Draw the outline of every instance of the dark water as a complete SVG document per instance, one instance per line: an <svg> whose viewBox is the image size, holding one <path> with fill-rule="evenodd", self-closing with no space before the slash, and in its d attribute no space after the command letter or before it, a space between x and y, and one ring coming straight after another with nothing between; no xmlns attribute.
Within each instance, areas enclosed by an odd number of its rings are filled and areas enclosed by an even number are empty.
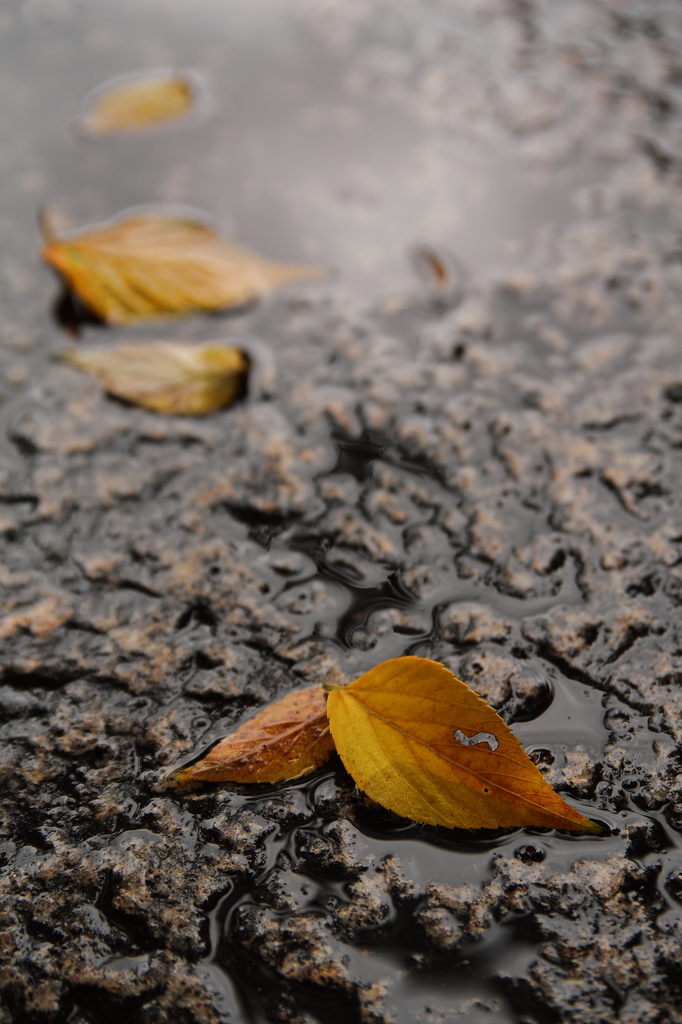
<svg viewBox="0 0 682 1024"><path fill-rule="evenodd" d="M322 636L345 653L351 677L387 659L410 653L432 656L435 652L434 625L441 607L453 601L479 600L509 618L519 618L561 604L579 606L583 601L572 574L567 573L560 589L553 597L521 600L501 593L494 587L461 579L455 569L428 601L416 599L394 567L342 561L343 552L327 545L313 531L296 526L268 528L261 521L243 522L242 517L220 526L242 540L246 557L254 558L254 543L261 549L260 564L273 600L307 594L311 585L322 585L327 596L322 620L318 606L307 616L302 605L300 637ZM407 878L422 888L432 881L455 885L480 885L490 877L491 862L496 855L528 857L562 873L575 861L623 854L622 828L649 820L655 824L659 848L641 853L642 863L663 861L658 892L673 920L680 911L663 884L668 868L678 863L682 842L661 813L642 813L635 790L624 788L617 813L571 798L571 803L606 826L604 837L585 837L535 828L481 835L430 828L379 815L355 801L351 818L359 861L366 855L380 865L386 856L398 856ZM540 948L525 920L490 926L482 939L462 948L455 970L420 964L419 943L411 931L410 915L394 908L391 917L369 933L365 942L343 945L353 977L365 984L387 983L397 1022L428 1021L430 1013L451 1011L454 1004L467 1006L462 1019L472 1024L492 1019L511 1024L519 1020L517 1005L509 1002L499 978L521 978ZM256 814L282 791L295 792L312 816L304 825L278 830L266 839L267 861L254 887L246 893L229 886L209 916L209 950L205 963L214 984L229 993L244 1020L264 1022L257 991L274 983L272 978L251 973L241 960L231 937L238 909L259 904L258 892L279 869L294 870L299 902L295 913L318 912L347 903L346 884L313 877L297 867L297 845L305 832L323 835L336 814L324 808L330 787L353 788L341 766L335 764L298 783L256 791L236 788L235 807L243 799ZM616 698L574 679L541 658L530 658L526 666L543 684L537 704L523 707L508 720L529 754L561 763L563 752L580 745L598 762L613 734L605 720L607 710L614 721L621 709L629 721L629 733L621 738L634 760L648 761L662 734ZM378 443L338 441L338 462L328 475L369 484L387 455ZM377 634L372 617L389 608L410 612L417 626L407 634L398 628ZM343 1019L333 996L326 1002L317 995L305 1007L315 1021ZM195 756L228 730L232 719L209 721ZM435 496L442 487L424 468L402 465L401 473L427 484ZM301 557L292 563L292 551Z"/></svg>
<svg viewBox="0 0 682 1024"><path fill-rule="evenodd" d="M409 247L429 244L454 255L470 280L484 281L574 214L574 190L593 176L596 168L575 163L548 176L524 164L520 153L501 138L477 136L468 124L432 125L409 93L409 52L401 38L362 23L353 38L338 37L325 21L296 0L194 0L190 2L30 0L0 8L2 108L0 126L2 225L16 276L37 251L36 211L46 205L70 228L97 222L139 205L169 204L203 212L230 237L274 259L315 262L330 269L328 280L309 288L346 296L350 309L391 300L391 296L417 287ZM319 636L344 653L350 670L358 674L386 659L409 653L430 655L439 609L454 601L480 600L506 616L519 619L561 604L582 604L574 573L567 571L557 594L525 601L460 577L454 565L426 601L414 596L396 564L345 559L309 528L233 514L220 519L220 529L257 559L273 601L302 599L300 639ZM397 1023L425 1022L457 1000L470 999L466 1024L519 1020L495 978L521 977L538 949L521 922L490 927L484 940L463 950L458 970L420 969L407 923L398 910L361 944L345 945L351 975L365 983L388 981ZM354 820L358 855L397 856L411 881L479 884L489 876L491 858L529 846L559 873L580 857L601 857L623 850L618 830L643 818L634 792L625 791L619 812L598 812L612 833L599 839L528 830L497 836L468 836L375 817L358 802ZM219 1005L234 1011L234 1020L262 1021L256 990L277 981L245 974L230 939L235 912L254 901L276 868L293 870L302 912L311 908L321 913L348 900L344 885L295 873L299 829L323 833L330 819L319 799L326 785L349 786L338 764L292 786L311 816L305 825L278 830L266 840L266 864L252 892L232 890L230 879L207 919L208 952L202 968ZM83 142L73 128L86 94L113 76L165 67L186 68L199 76L205 95L190 119L140 135ZM546 751L554 760L579 742L598 761L610 736L603 716L620 704L537 657L528 667L543 683L545 698L510 721L528 751ZM395 459L376 438L333 438L337 460L327 477L355 481L362 502L362 488L382 466L393 466L443 500L445 486L426 468ZM635 728L626 740L646 757L661 734L626 708ZM387 608L408 612L409 626L376 632L376 615ZM655 812L664 850L641 858L667 858L681 841ZM235 792L235 806L245 800L255 812L281 790ZM228 716L207 722L198 744L209 744L234 724ZM306 615L304 598L312 583L322 587L325 602ZM311 1001L309 1020L334 1020L335 1007ZM425 7L423 20L438 17ZM45 270L46 295L53 285Z"/></svg>
<svg viewBox="0 0 682 1024"><path fill-rule="evenodd" d="M440 591L427 603L416 599L389 565L381 573L374 564L375 579L362 579L362 567L336 566L334 548L321 550L294 528L273 535L262 532L262 524L240 524L244 540L256 538L264 550L262 556L276 566L293 551L305 553L297 575L283 582L276 569L269 578L274 596L321 582L329 595L325 620L304 616L300 635L323 635L346 652L357 675L384 660L406 654L434 655L432 626L443 603L476 599L515 619L550 608L557 603L581 605L580 593L569 574L561 591L552 598L522 600L501 594L494 586L472 585L453 572ZM353 975L366 984L389 983L389 1002L400 1024L429 1020L429 1013L446 1012L463 1000L467 1024L487 1021L518 1022L518 1007L510 1004L499 978L521 978L540 948L523 920L491 926L481 940L464 947L456 969L420 968L420 955L407 918L394 908L393 918L368 935L366 945L344 945ZM497 835L441 830L400 821L394 823L357 803L352 821L358 857L369 856L379 865L386 856L397 855L408 878L424 888L431 880L456 885L485 883L495 855L530 857L561 873L577 860L623 854L622 829L643 820L636 792L624 789L618 813L572 799L572 804L604 825L606 836L589 837L538 829L521 829ZM545 683L544 698L509 721L529 754L560 761L564 750L580 745L598 762L613 734L605 722L606 709L616 717L620 708L631 722L625 742L633 759L648 760L661 737L645 715L637 716L624 703L562 673L557 667L538 658L529 660L528 669ZM211 946L206 965L226 967L235 985L235 997L246 1020L262 1021L252 990L269 983L267 978L251 977L246 982L231 943L231 923L239 907L254 904L254 893L229 890L210 915ZM664 861L658 892L673 920L680 910L663 885L667 869L678 862L682 841L660 812L643 816L655 825L661 846L641 855L642 863ZM317 798L327 782L349 786L343 769L338 765L285 788L297 791L315 816L300 829L324 834L330 818L319 810ZM330 476L348 474L366 483L383 453L377 445L338 443L338 463ZM348 900L343 888L298 872L296 885L300 887L299 914L311 910L324 914L329 899L335 907ZM295 869L299 827L269 836L267 864L256 886L266 884L272 872L284 866ZM409 609L424 621L424 633L406 636L397 630L377 636L371 625L372 616L386 608ZM316 1020L336 1019L338 1009L332 996L327 1004L313 1000L308 1008ZM261 796L241 790L253 811L279 791L275 786ZM208 743L227 730L215 721L204 736ZM364 650L357 631L375 640ZM425 480L424 469L415 471L415 478Z"/></svg>

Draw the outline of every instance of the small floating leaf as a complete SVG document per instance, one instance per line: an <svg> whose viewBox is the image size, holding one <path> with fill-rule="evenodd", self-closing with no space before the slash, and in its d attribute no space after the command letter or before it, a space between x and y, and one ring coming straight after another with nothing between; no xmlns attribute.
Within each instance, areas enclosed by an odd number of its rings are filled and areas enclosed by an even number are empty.
<svg viewBox="0 0 682 1024"><path fill-rule="evenodd" d="M410 258L415 272L429 294L435 301L449 305L456 305L462 298L464 276L464 270L454 256L445 249L439 249L426 245L414 245L410 251Z"/></svg>
<svg viewBox="0 0 682 1024"><path fill-rule="evenodd" d="M326 762L334 751L334 743L331 737L326 711L326 694L318 687L311 687L288 695L259 712L229 736L222 740L200 761L174 774L178 782L211 781L226 781L247 783L266 782L272 783L295 778L307 774Z"/></svg>
<svg viewBox="0 0 682 1024"><path fill-rule="evenodd" d="M411 256L416 271L429 285L441 288L445 287L450 283L451 273L444 257L431 247L420 245L412 247Z"/></svg>
<svg viewBox="0 0 682 1024"><path fill-rule="evenodd" d="M209 227L199 222L169 217L141 215L121 220L106 227L61 239L45 228L50 219L43 217L45 243L41 257L59 272L84 303L104 321L120 324L141 320L218 310L250 302L274 287L319 275L318 268L273 263L223 240Z"/></svg>
<svg viewBox="0 0 682 1024"><path fill-rule="evenodd" d="M195 100L191 84L185 77L178 75L164 75L130 80L98 94L82 122L83 128L90 133L125 132L143 129L155 124L182 116L189 110Z"/></svg>
<svg viewBox="0 0 682 1024"><path fill-rule="evenodd" d="M600 834L600 827L573 809L549 786L515 737L496 712L445 667L428 659L406 656L382 663L348 686L330 689L327 708L332 735L343 763L361 790L376 802L398 814L428 824L471 829L537 825Z"/></svg>
<svg viewBox="0 0 682 1024"><path fill-rule="evenodd" d="M129 402L164 414L197 416L207 414L230 405L241 391L249 364L248 357L239 350L228 345L212 343L199 345L179 342L158 341L136 344L127 344L112 348L71 349L61 357L72 365L96 376L109 392Z"/></svg>

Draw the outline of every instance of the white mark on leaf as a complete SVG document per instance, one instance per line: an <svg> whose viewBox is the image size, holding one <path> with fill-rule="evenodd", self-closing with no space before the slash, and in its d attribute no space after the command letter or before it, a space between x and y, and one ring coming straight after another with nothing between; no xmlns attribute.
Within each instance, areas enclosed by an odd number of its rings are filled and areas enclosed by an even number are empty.
<svg viewBox="0 0 682 1024"><path fill-rule="evenodd" d="M461 730L457 730L452 734L456 742L469 747L481 744L486 744L491 751L497 750L499 743L497 737L493 734L485 732L480 732L470 737L466 736Z"/></svg>

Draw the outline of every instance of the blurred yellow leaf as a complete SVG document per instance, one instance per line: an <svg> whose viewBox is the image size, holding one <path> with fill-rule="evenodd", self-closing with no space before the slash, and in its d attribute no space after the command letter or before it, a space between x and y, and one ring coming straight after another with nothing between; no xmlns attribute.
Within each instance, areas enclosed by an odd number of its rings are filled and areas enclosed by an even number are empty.
<svg viewBox="0 0 682 1024"><path fill-rule="evenodd" d="M573 809L550 787L498 714L452 673L436 662L415 657L402 657L382 663L348 686L330 689L327 708L331 732L342 761L361 790L379 804L400 815L428 824L469 829L535 825L599 834L600 827Z"/></svg>
<svg viewBox="0 0 682 1024"><path fill-rule="evenodd" d="M86 131L93 133L121 132L134 131L181 116L186 113L193 104L194 96L190 81L179 75L166 75L153 78L147 77L128 81L101 92L94 99L82 123Z"/></svg>
<svg viewBox="0 0 682 1024"><path fill-rule="evenodd" d="M209 781L226 781L248 783L276 782L296 778L312 771L326 762L334 750L326 713L326 696L319 687L312 687L289 694L261 711L220 742L200 761L175 773L174 778L180 782Z"/></svg>
<svg viewBox="0 0 682 1024"><path fill-rule="evenodd" d="M56 238L45 221L42 226L47 238L42 253L43 259L57 270L86 305L104 321L121 324L141 320L217 310L250 302L277 285L318 276L318 268L273 263L225 241L206 225L189 220L141 214L119 221L109 226L62 239Z"/></svg>
<svg viewBox="0 0 682 1024"><path fill-rule="evenodd" d="M162 341L134 344L126 344L113 348L72 349L65 352L62 358L74 366L90 373L99 379L108 391L120 398L160 413L179 415L204 415L231 404L242 389L249 363L247 356L238 349L222 344L196 344Z"/></svg>

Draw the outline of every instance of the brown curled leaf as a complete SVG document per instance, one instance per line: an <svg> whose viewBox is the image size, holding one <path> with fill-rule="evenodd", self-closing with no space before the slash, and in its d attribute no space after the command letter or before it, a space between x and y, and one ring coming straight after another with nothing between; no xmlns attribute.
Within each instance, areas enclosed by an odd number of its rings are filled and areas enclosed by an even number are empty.
<svg viewBox="0 0 682 1024"><path fill-rule="evenodd" d="M123 219L107 226L64 238L57 238L49 228L47 216L43 218L45 241L42 258L58 271L84 304L104 321L117 324L224 309L253 301L276 286L317 276L318 268L281 264L269 261L224 240L211 228L199 222L171 217L140 215Z"/></svg>
<svg viewBox="0 0 682 1024"><path fill-rule="evenodd" d="M462 298L464 278L463 268L451 253L444 249L421 244L412 246L409 253L412 265L427 294L435 301L449 305L456 305Z"/></svg>
<svg viewBox="0 0 682 1024"><path fill-rule="evenodd" d="M248 357L238 349L224 344L198 344L164 341L156 341L108 348L83 348L67 350L61 357L70 364L95 376L110 393L124 400L160 413L172 415L202 416L230 405L242 391L249 364Z"/></svg>
<svg viewBox="0 0 682 1024"><path fill-rule="evenodd" d="M247 783L277 782L297 778L310 772L324 764L335 750L329 727L326 711L326 694L318 687L311 687L290 694L262 710L215 746L202 760L174 774L174 779L180 782L211 781L225 781Z"/></svg>
<svg viewBox="0 0 682 1024"><path fill-rule="evenodd" d="M393 659L378 665L348 686L330 689L327 708L332 735L344 765L361 790L379 804L400 815L428 824L471 829L536 825L599 834L599 826L574 810L552 789L524 751L520 743L496 712L441 664L412 656Z"/></svg>

